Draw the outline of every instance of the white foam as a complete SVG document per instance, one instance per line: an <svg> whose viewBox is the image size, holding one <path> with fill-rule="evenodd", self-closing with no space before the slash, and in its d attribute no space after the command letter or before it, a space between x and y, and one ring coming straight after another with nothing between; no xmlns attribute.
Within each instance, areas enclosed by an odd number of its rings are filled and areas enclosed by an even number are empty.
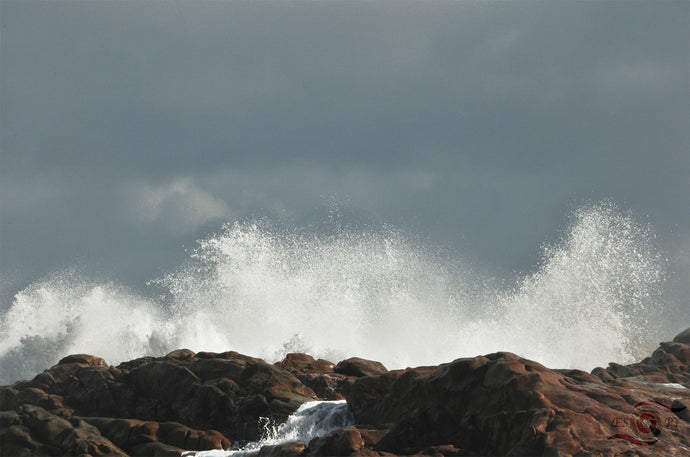
<svg viewBox="0 0 690 457"><path fill-rule="evenodd" d="M151 284L151 295L163 295L159 300L144 299L116 285L90 282L73 273L57 275L17 293L11 307L0 322L0 382L8 382L34 375L69 353L92 353L114 364L142 355L160 355L182 346L197 351L236 351L274 361L291 352L306 352L335 362L354 355L381 361L389 368L433 364L500 350L511 351L553 367L590 369L613 361L626 364L646 354L649 348L640 344L649 336L654 301L663 277L662 262L653 247L650 231L608 203L578 210L573 217L570 229L558 244L545 248L542 264L510 290L487 286L460 261L450 261L431 248L417 244L393 230L341 231L328 235L285 229L258 222L229 224L221 233L202 241L187 263Z"/></svg>
<svg viewBox="0 0 690 457"><path fill-rule="evenodd" d="M263 446L274 445L298 440L308 443L314 438L324 436L331 432L354 424L354 419L344 399L336 401L315 401L302 404L295 413L289 416L285 423L275 426L265 424L264 435L260 441L250 443L240 450L231 450L189 451L182 454L200 457L250 456L257 454Z"/></svg>

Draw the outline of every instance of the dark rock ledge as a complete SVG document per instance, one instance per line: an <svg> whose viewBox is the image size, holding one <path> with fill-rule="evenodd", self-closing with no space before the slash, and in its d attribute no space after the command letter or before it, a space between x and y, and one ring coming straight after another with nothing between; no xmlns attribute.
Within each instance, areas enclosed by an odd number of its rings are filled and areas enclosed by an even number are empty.
<svg viewBox="0 0 690 457"><path fill-rule="evenodd" d="M552 369L510 353L500 352L472 358L463 358L443 365L390 371L378 362L353 357L336 364L304 354L290 354L276 365L234 352L216 353L177 350L161 358L145 357L110 367L103 359L89 355L70 355L31 380L0 387L0 454L5 457L30 455L153 456L181 455L182 450L224 449L260 438L259 416L279 423L306 401L347 399L357 424L305 443L299 441L261 448L260 456L380 456L403 455L448 456L622 456L690 455L690 328L671 341L662 344L650 357L629 366L614 364L590 372Z"/></svg>

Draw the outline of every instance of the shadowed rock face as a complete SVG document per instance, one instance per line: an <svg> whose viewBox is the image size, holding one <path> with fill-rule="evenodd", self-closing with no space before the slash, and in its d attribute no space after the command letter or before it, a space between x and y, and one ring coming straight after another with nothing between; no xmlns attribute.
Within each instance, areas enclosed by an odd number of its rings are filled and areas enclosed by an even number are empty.
<svg viewBox="0 0 690 457"><path fill-rule="evenodd" d="M0 454L5 455L178 455L184 450L227 449L234 443L260 438L259 416L280 422L306 401L346 398L357 423L306 443L295 442L263 447L259 455L280 456L356 455L361 456L407 455L449 456L454 455L690 455L690 348L687 329L671 342L663 343L649 358L627 366L613 364L591 372L551 369L508 352L461 359L442 365L390 371L377 362L354 358L335 364L303 354L290 354L276 365L234 352L214 353L177 350L161 358L145 357L110 367L103 359L89 355L71 355L31 380L0 388Z"/></svg>

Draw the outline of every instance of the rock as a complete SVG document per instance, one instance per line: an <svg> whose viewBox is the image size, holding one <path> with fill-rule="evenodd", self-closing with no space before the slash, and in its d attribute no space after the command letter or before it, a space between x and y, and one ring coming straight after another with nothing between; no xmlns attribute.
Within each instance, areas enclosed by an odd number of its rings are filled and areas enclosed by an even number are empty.
<svg viewBox="0 0 690 457"><path fill-rule="evenodd" d="M77 418L98 428L103 436L107 437L108 439L123 450L131 450L137 445L158 441L158 430L160 425L156 422L128 419L93 417L79 417Z"/></svg>
<svg viewBox="0 0 690 457"><path fill-rule="evenodd" d="M673 342L686 344L690 345L690 328L687 328L676 336L674 337Z"/></svg>
<svg viewBox="0 0 690 457"><path fill-rule="evenodd" d="M365 442L360 433L355 427L348 427L346 428L337 430L332 432L325 436L313 439L310 443L306 455L309 456L347 456L363 449Z"/></svg>
<svg viewBox="0 0 690 457"><path fill-rule="evenodd" d="M338 363L334 370L337 373L345 374L345 375L358 377L367 376L382 375L388 371L384 365L379 362L364 359L356 357L354 357L342 361Z"/></svg>
<svg viewBox="0 0 690 457"><path fill-rule="evenodd" d="M237 382L246 368L246 364L238 361L224 359L218 358L212 359L199 359L189 366L189 369L204 381L222 378L230 379Z"/></svg>
<svg viewBox="0 0 690 457"><path fill-rule="evenodd" d="M389 393L394 383L402 376L406 374L401 371L395 371L378 376L370 376L358 378L348 385L345 392L349 408L353 412L358 424L385 424L394 422L395 418L381 410L384 404L383 400ZM412 376L416 376L414 371L408 371Z"/></svg>
<svg viewBox="0 0 690 457"><path fill-rule="evenodd" d="M686 353L688 346L675 343L663 343L653 356L642 363L611 369L610 384L592 374L576 370L551 370L537 363L509 353L498 353L458 360L441 366L407 370L401 374L390 372L384 375L356 378L346 391L347 400L358 424L366 423L390 427L390 431L373 446L375 451L401 454L446 455L576 455L624 452L630 446L623 429L641 417L640 402L651 397L656 399L655 421L673 425L663 432L667 438L664 443L655 442L656 449L648 454L638 449L644 455L671 454L690 445L690 424L681 423L679 414L684 410L678 396L690 400L690 390L681 387L675 388L658 383L659 373L663 373L663 383L675 379L689 385L690 375ZM623 378L623 374L634 377Z"/></svg>
<svg viewBox="0 0 690 457"><path fill-rule="evenodd" d="M4 408L11 409L15 409L24 404L28 404L38 406L47 410L52 410L62 407L63 399L61 396L48 394L41 389L29 387L19 390L11 388L3 390L0 398L0 402Z"/></svg>
<svg viewBox="0 0 690 457"><path fill-rule="evenodd" d="M588 373L580 370L554 370L506 351L458 360L438 366L389 371L380 363L354 357L336 365L304 354L290 354L276 365L232 351L217 353L176 350L163 357L143 357L112 367L98 357L82 354L68 356L33 379L0 388L0 445L4 455L179 455L184 450L228 449L233 441L257 440L263 431L260 419L277 425L307 400L346 398L357 423L306 443L298 441L261 448L260 456L342 455L376 457L400 455L450 456L459 455L631 455L683 455L690 446L690 345L685 342L685 331L672 342L663 343L648 357L631 365L611 364Z"/></svg>
<svg viewBox="0 0 690 457"><path fill-rule="evenodd" d="M132 455L144 457L179 457L184 450L170 445L158 442L150 442L135 446L131 451Z"/></svg>
<svg viewBox="0 0 690 457"><path fill-rule="evenodd" d="M331 372L321 373L315 373L310 370L304 370L308 373L296 374L296 376L302 383L311 388L320 399L327 400L341 400L345 398L341 392L348 380L348 376Z"/></svg>
<svg viewBox="0 0 690 457"><path fill-rule="evenodd" d="M331 362L327 360L322 359L318 359L305 369L304 371L308 373L334 373L335 365Z"/></svg>
<svg viewBox="0 0 690 457"><path fill-rule="evenodd" d="M167 354L165 357L167 359L189 360L196 356L194 352L188 349L178 349Z"/></svg>
<svg viewBox="0 0 690 457"><path fill-rule="evenodd" d="M42 408L34 405L24 404L17 409L22 418L22 423L32 430L32 435L39 441L47 444L56 445L60 444L73 427L69 421L60 417L54 415Z"/></svg>
<svg viewBox="0 0 690 457"><path fill-rule="evenodd" d="M17 456L32 455L33 451L37 449L42 444L32 438L29 428L21 425L11 425L7 427L3 426L0 430L0 449L4 455L13 456Z"/></svg>
<svg viewBox="0 0 690 457"><path fill-rule="evenodd" d="M58 362L58 365L78 363L79 364L83 364L89 366L98 366L107 367L108 365L104 359L90 355L86 354L73 354L65 357Z"/></svg>
<svg viewBox="0 0 690 457"><path fill-rule="evenodd" d="M302 454L307 446L303 441L294 441L275 445L263 446L258 453L258 457L296 457Z"/></svg>
<svg viewBox="0 0 690 457"><path fill-rule="evenodd" d="M242 375L242 380L245 385L248 392L252 394L261 394L269 401L276 399L288 402L295 399L300 404L317 398L316 394L309 388L303 384L293 375L287 371L272 365L255 363L249 365Z"/></svg>
<svg viewBox="0 0 690 457"><path fill-rule="evenodd" d="M281 368L286 369L292 371L302 371L306 368L309 368L316 361L313 357L309 355L300 353L288 353L282 362L277 362L275 365Z"/></svg>
<svg viewBox="0 0 690 457"><path fill-rule="evenodd" d="M60 444L60 448L67 450L69 454L74 455L84 454L94 456L124 456L128 455L107 439L101 435L99 430L95 427L81 420L70 421L74 427Z"/></svg>
<svg viewBox="0 0 690 457"><path fill-rule="evenodd" d="M17 411L12 414L3 413L3 422L11 424L7 427L3 426L0 435L0 447L4 455L73 455L88 454L94 456L127 456L124 452L107 439L101 435L98 429L83 421L77 420L69 421L53 414L37 406L25 404L19 407Z"/></svg>
<svg viewBox="0 0 690 457"><path fill-rule="evenodd" d="M136 446L152 442L162 442L177 448L195 449L228 447L232 439L254 440L259 438L259 416L278 422L284 419L306 401L318 398L312 389L289 372L257 358L246 356L233 351L222 353L196 353L183 349L158 358L144 357L123 363L115 367L108 366L102 358L84 354L70 355L31 381L24 381L0 388L0 407L17 412L23 404L38 406L53 416L66 420L71 417L84 418L129 452ZM159 423L179 423L185 440L169 443L158 432ZM22 422L16 425L46 433L46 427ZM29 435L38 445L55 446L48 441ZM23 435L13 428L16 441ZM303 356L309 365L313 360ZM5 415L8 422L14 416ZM25 452L35 452L35 447Z"/></svg>

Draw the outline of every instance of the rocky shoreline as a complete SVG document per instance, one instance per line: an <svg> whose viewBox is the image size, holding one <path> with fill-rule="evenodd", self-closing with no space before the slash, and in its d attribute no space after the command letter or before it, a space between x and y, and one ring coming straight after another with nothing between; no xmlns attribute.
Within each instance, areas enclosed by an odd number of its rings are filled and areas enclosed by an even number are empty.
<svg viewBox="0 0 690 457"><path fill-rule="evenodd" d="M306 401L346 399L357 423L306 443L299 441L261 448L259 456L374 456L415 455L438 456L548 455L553 456L690 455L690 328L640 362L626 366L614 364L591 371L552 369L507 352L460 359L441 365L389 371L381 363L353 357L336 364L304 354L289 354L283 361L273 364L234 352L217 353L177 350L163 357L144 357L112 366L92 355L70 355L33 379L0 388L0 455L5 456L48 455L179 456L183 450L228 449L233 445L261 438L260 416L279 424Z"/></svg>

